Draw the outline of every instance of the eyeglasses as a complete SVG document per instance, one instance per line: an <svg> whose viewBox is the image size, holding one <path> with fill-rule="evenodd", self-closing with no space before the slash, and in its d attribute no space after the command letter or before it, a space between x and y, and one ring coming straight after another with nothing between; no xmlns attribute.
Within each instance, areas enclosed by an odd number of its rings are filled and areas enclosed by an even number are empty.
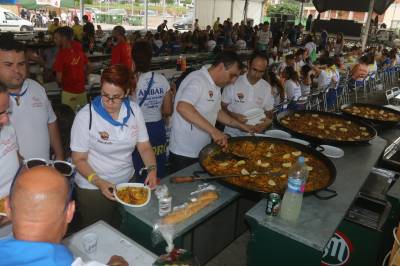
<svg viewBox="0 0 400 266"><path fill-rule="evenodd" d="M114 97L116 96L111 97L107 95L103 94L101 94L101 98L102 97L108 101L114 103L121 103L125 98L125 96L119 97Z"/></svg>

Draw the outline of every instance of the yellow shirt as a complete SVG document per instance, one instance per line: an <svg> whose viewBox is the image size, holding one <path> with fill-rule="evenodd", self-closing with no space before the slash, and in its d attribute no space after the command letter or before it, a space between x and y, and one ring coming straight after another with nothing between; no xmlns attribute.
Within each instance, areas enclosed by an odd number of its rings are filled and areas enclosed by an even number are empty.
<svg viewBox="0 0 400 266"><path fill-rule="evenodd" d="M52 23L52 25L51 23L48 27L48 31L52 36L56 30L60 27L60 25L56 25Z"/></svg>
<svg viewBox="0 0 400 266"><path fill-rule="evenodd" d="M79 25L75 25L77 24L73 25L72 27L74 34L74 38L75 38L81 41L83 36L83 26Z"/></svg>

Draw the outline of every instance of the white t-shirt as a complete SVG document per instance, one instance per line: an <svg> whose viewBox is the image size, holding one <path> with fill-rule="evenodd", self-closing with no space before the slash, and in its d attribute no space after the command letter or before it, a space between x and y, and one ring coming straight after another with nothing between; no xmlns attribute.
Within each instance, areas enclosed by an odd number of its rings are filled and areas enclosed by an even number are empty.
<svg viewBox="0 0 400 266"><path fill-rule="evenodd" d="M309 42L305 44L305 49L307 49L308 53L309 57L314 49L315 51L316 49L316 44L313 42Z"/></svg>
<svg viewBox="0 0 400 266"><path fill-rule="evenodd" d="M104 119L92 108L92 124L89 131L89 122L90 120L89 105L87 105L79 111L75 118L71 132L71 150L75 152L88 152L88 163L98 175L100 177L112 183L116 184L126 182L134 175L134 169L132 161L132 154L138 142L145 142L149 140L147 131L142 113L136 102L129 102L134 115L131 114L126 126L122 128L111 124ZM90 183L78 171L75 178L76 183L80 188L91 189L99 189ZM126 106L122 104L119 115L118 121L122 122L127 113Z"/></svg>
<svg viewBox="0 0 400 266"><path fill-rule="evenodd" d="M318 89L323 89L327 88L330 84L332 80L333 74L335 74L331 71L322 70L319 76L318 77Z"/></svg>
<svg viewBox="0 0 400 266"><path fill-rule="evenodd" d="M154 40L154 44L159 48L161 48L163 45L163 41L161 40Z"/></svg>
<svg viewBox="0 0 400 266"><path fill-rule="evenodd" d="M307 85L301 82L300 84L301 90L301 94L302 96L306 96L310 94L311 90L311 86L309 85Z"/></svg>
<svg viewBox="0 0 400 266"><path fill-rule="evenodd" d="M274 100L274 106L277 106L280 102L281 99L278 88L276 86L272 86L271 89L272 96Z"/></svg>
<svg viewBox="0 0 400 266"><path fill-rule="evenodd" d="M340 55L342 52L343 48L343 44L341 43L335 43L334 48L334 55Z"/></svg>
<svg viewBox="0 0 400 266"><path fill-rule="evenodd" d="M158 121L162 119L161 109L164 98L166 94L170 89L169 81L162 75L154 72L154 77L152 85L148 94L145 100L140 108L141 108L145 122L154 122ZM136 92L136 97L135 101L138 105L143 98L148 87L151 78L152 72L147 72L140 75L137 85Z"/></svg>
<svg viewBox="0 0 400 266"><path fill-rule="evenodd" d="M19 167L18 151L17 136L15 131L11 124L9 124L0 128L0 190L0 199L5 197L9 195L9 193L12 181Z"/></svg>
<svg viewBox="0 0 400 266"><path fill-rule="evenodd" d="M300 72L302 67L305 65L304 61L302 60L298 61L295 61L294 66L295 71Z"/></svg>
<svg viewBox="0 0 400 266"><path fill-rule="evenodd" d="M0 179L0 199L1 199L9 195L10 189L13 179L17 172L19 168L18 148L16 132L10 123L0 128ZM12 224L8 224L0 227L0 239L12 237Z"/></svg>
<svg viewBox="0 0 400 266"><path fill-rule="evenodd" d="M198 112L213 125L215 125L218 114L221 108L221 89L215 83L209 74L207 66L203 66L200 70L195 71L189 74L182 82L175 97L174 110L172 118L172 124L170 146L170 151L175 154L193 158L197 158L200 151L204 146L210 143L211 139L210 135L206 132L187 121L176 110L177 104L182 101L193 105Z"/></svg>
<svg viewBox="0 0 400 266"><path fill-rule="evenodd" d="M264 45L268 45L270 40L271 37L272 39L272 35L271 31L268 30L268 31L259 30L257 33L257 37L259 38L258 41L258 43Z"/></svg>
<svg viewBox="0 0 400 266"><path fill-rule="evenodd" d="M247 45L246 41L242 40L237 40L236 43L236 48L240 50L246 49Z"/></svg>
<svg viewBox="0 0 400 266"><path fill-rule="evenodd" d="M271 91L271 87L268 82L262 79L259 80L256 84L252 85L249 82L245 73L239 77L234 84L231 85L224 88L222 95L222 102L229 105L227 107L229 111L240 114L245 114L246 111L257 108L269 111L273 109L274 101ZM246 133L238 129L226 126L224 131L232 136L241 136L246 135Z"/></svg>
<svg viewBox="0 0 400 266"><path fill-rule="evenodd" d="M298 100L299 97L301 97L301 89L300 84L297 83L290 79L285 81L284 85L286 97L289 100Z"/></svg>
<svg viewBox="0 0 400 266"><path fill-rule="evenodd" d="M216 41L214 40L209 40L207 43L207 50L209 51L213 51L215 49L216 45Z"/></svg>
<svg viewBox="0 0 400 266"><path fill-rule="evenodd" d="M26 92L19 100L20 105L17 105L16 100L14 96L10 96L10 108L11 112L10 119L17 133L17 138L21 156L26 159L33 158L42 158L48 160L50 156L50 137L48 128L48 124L55 122L57 118L49 101L44 88L40 84L35 81L30 79L26 79L23 85L20 93Z"/></svg>
<svg viewBox="0 0 400 266"><path fill-rule="evenodd" d="M285 40L281 39L279 43L279 51L283 52L287 52L289 50L290 44L290 40L288 39Z"/></svg>

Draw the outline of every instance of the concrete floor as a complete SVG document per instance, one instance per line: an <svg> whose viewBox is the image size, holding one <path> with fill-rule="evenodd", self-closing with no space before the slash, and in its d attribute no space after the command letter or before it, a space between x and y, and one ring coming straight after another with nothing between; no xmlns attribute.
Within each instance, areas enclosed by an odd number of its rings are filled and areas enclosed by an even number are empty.
<svg viewBox="0 0 400 266"><path fill-rule="evenodd" d="M204 266L242 266L246 265L247 257L246 250L247 252L247 245L250 238L250 233L251 232L247 231L241 235L241 236L231 243L228 247L215 257Z"/></svg>

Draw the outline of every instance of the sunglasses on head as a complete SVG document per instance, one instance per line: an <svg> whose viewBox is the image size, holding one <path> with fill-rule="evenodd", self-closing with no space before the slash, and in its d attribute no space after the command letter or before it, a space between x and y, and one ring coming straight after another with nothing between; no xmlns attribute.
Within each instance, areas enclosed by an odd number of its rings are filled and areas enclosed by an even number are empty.
<svg viewBox="0 0 400 266"><path fill-rule="evenodd" d="M52 161L48 161L44 159L38 158L30 158L32 159L24 160L23 164L28 170L37 166L51 166L54 168L63 175L67 177L71 177L74 173L75 169L74 165L68 162L59 160Z"/></svg>
<svg viewBox="0 0 400 266"><path fill-rule="evenodd" d="M11 198L14 185L17 178L21 170L22 166L25 166L28 170L38 166L51 166L53 167L64 176L67 178L69 185L69 189L67 199L64 208L64 212L67 208L69 203L72 199L73 190L74 186L74 182L75 166L69 162L58 160L52 161L48 161L44 159L38 158L31 158L33 159L24 160L22 164L15 175L10 188L10 192L9 196L11 200Z"/></svg>

